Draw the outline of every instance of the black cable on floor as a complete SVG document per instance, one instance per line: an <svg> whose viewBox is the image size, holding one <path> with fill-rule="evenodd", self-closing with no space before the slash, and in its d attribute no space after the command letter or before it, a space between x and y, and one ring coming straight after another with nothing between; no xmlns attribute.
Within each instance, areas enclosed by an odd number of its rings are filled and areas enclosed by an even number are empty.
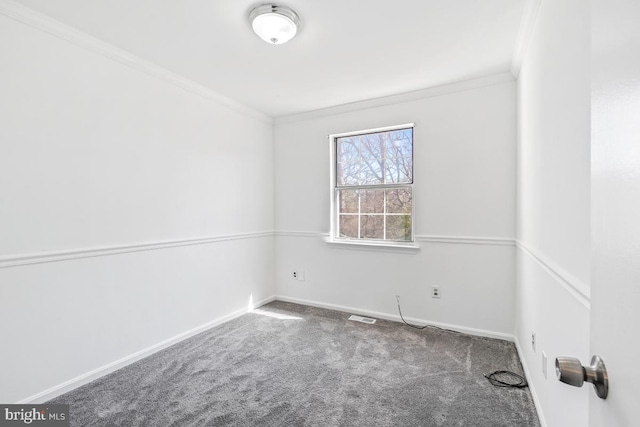
<svg viewBox="0 0 640 427"><path fill-rule="evenodd" d="M513 372L504 370L499 370L488 374L484 374L485 378L487 378L491 384L497 387L514 388L523 388L528 387L526 379L522 376ZM419 326L407 323L402 314L399 300L399 296L396 296L398 309L399 314L404 324L410 327L421 330L428 328L438 329L450 332L460 333L461 332L430 325ZM498 375L506 376L516 378L519 382L508 382L497 378Z"/></svg>
<svg viewBox="0 0 640 427"><path fill-rule="evenodd" d="M404 318L402 314L399 300L399 296L396 296L399 314L404 324L413 328L421 330L428 328L436 329L450 332L459 333L461 332L453 330L437 327L438 326L429 325L419 326L408 323Z"/></svg>
<svg viewBox="0 0 640 427"><path fill-rule="evenodd" d="M491 384L497 387L522 388L524 388L528 386L526 379L522 376L513 372L504 370L499 370L493 372L489 374L484 374L485 378L487 378ZM504 378L505 376L517 379L517 382L509 382ZM498 379L498 376L503 376L503 379Z"/></svg>

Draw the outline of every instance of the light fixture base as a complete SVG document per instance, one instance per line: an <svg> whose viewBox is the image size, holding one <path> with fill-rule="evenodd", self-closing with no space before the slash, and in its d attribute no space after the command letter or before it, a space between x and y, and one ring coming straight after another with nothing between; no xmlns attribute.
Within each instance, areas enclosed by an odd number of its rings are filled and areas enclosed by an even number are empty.
<svg viewBox="0 0 640 427"><path fill-rule="evenodd" d="M270 3L265 3L257 6L252 9L249 14L249 20L254 32L263 40L270 44L281 44L285 43L295 36L299 30L300 24L300 19L296 12L286 6Z"/></svg>

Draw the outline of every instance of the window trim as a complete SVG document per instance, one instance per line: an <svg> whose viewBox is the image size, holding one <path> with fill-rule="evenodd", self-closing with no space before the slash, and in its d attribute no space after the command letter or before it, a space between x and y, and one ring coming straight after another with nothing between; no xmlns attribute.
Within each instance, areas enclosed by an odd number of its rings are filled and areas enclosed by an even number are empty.
<svg viewBox="0 0 640 427"><path fill-rule="evenodd" d="M401 124L357 131L353 131L328 135L330 154L330 183L329 187L330 195L330 231L327 243L334 245L347 245L351 248L373 249L378 248L383 249L387 248L415 250L419 248L415 239L415 189L414 185L415 181L415 123ZM412 199L411 222L411 240L405 241L370 239L350 239L337 237L338 217L338 213L337 208L338 204L337 199L339 190L336 186L337 164L337 139L343 137L375 133L384 132L412 128L412 159L413 157L412 179L411 183L354 186L358 188L366 187L379 188L398 186L407 187L411 187Z"/></svg>

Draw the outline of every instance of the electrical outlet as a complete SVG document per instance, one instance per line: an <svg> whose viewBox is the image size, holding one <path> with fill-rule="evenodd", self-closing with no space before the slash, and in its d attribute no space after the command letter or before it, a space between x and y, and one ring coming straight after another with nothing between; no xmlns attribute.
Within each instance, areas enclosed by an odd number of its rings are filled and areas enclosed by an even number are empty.
<svg viewBox="0 0 640 427"><path fill-rule="evenodd" d="M432 286L432 298L441 298L440 286Z"/></svg>
<svg viewBox="0 0 640 427"><path fill-rule="evenodd" d="M531 337L531 342L532 348L535 353L536 350L536 333L534 332L532 332Z"/></svg>
<svg viewBox="0 0 640 427"><path fill-rule="evenodd" d="M542 353L542 372L545 379L547 379L547 356L545 352L543 350Z"/></svg>
<svg viewBox="0 0 640 427"><path fill-rule="evenodd" d="M300 281L304 281L305 279L305 275L304 270L300 269L296 269L298 270L293 270L290 277L294 280Z"/></svg>

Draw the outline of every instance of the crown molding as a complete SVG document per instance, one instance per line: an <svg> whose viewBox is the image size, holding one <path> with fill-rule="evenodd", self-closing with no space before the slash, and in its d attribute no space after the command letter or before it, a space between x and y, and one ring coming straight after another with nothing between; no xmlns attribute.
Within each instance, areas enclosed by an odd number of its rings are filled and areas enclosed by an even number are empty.
<svg viewBox="0 0 640 427"><path fill-rule="evenodd" d="M121 254L126 253L172 248L177 247L210 244L234 240L250 239L275 236L272 230L263 232L243 233L191 239L163 241L104 247L78 249L8 256L0 257L0 269L14 267L29 265L72 260Z"/></svg>
<svg viewBox="0 0 640 427"><path fill-rule="evenodd" d="M442 243L455 244L493 245L504 246L515 246L515 240L507 238L485 237L461 236L447 236L425 235L416 235L415 237L418 242Z"/></svg>
<svg viewBox="0 0 640 427"><path fill-rule="evenodd" d="M589 285L570 274L542 255L518 240L516 240L516 246L531 258L545 270L560 285L564 288L577 300L588 309L590 309L590 289Z"/></svg>
<svg viewBox="0 0 640 427"><path fill-rule="evenodd" d="M10 0L0 0L0 14L8 17L57 37L77 46L112 60L153 77L164 81L215 103L226 107L244 115L261 121L268 124L273 124L273 119L269 116L214 91L187 78L177 74L81 31L27 7Z"/></svg>
<svg viewBox="0 0 640 427"><path fill-rule="evenodd" d="M362 110L418 100L458 92L511 82L515 81L514 76L509 72L503 72L482 77L446 84L404 93L339 105L311 111L276 117L273 122L277 125L296 122Z"/></svg>
<svg viewBox="0 0 640 427"><path fill-rule="evenodd" d="M16 2L12 0L0 0L0 14L1 14L64 40L79 47L90 51L178 87L249 117L256 119L267 124L283 124L322 117L417 100L514 81L520 66L539 6L540 0L527 0L513 61L510 72L505 72L394 95L371 99L273 118L266 114L245 105L233 99L220 94L196 82L141 58L135 55Z"/></svg>
<svg viewBox="0 0 640 427"><path fill-rule="evenodd" d="M526 52L528 45L533 33L537 16L541 5L541 0L526 0L522 16L518 35L512 59L511 70L512 75L517 79L519 75Z"/></svg>

